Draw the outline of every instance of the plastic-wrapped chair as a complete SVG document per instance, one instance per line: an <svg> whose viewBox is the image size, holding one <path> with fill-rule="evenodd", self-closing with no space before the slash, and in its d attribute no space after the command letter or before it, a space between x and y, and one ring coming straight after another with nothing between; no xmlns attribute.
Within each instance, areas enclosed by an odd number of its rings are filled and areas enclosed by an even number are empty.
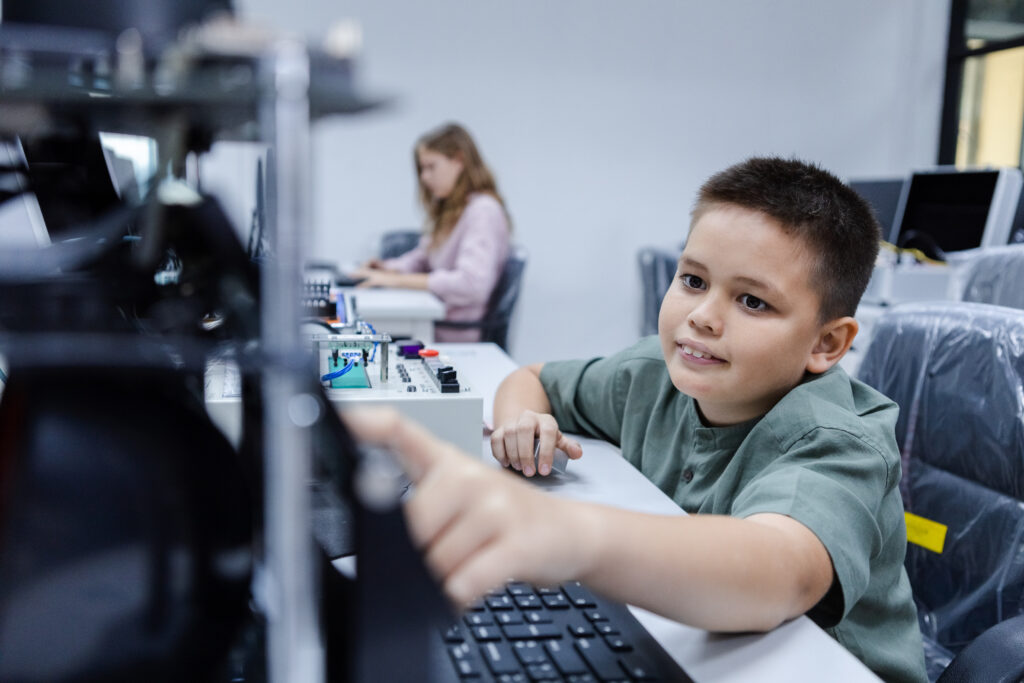
<svg viewBox="0 0 1024 683"><path fill-rule="evenodd" d="M859 371L859 378L892 398L901 407L896 429L903 465L902 490L906 511L918 517L908 519L908 539L924 542L924 546L910 542L905 562L918 610L930 679L934 681L953 657L992 625L1024 613L1024 313L1016 309L968 302L937 302L900 305L880 318Z"/></svg>
<svg viewBox="0 0 1024 683"><path fill-rule="evenodd" d="M402 255L417 246L423 233L419 230L400 229L386 232L381 236L380 251L380 259L386 259L393 258Z"/></svg>
<svg viewBox="0 0 1024 683"><path fill-rule="evenodd" d="M506 261L501 274L491 293L485 314L479 321L457 321L439 320L434 322L435 328L458 329L481 329L481 342L493 342L507 352L508 334L512 316L522 285L522 277L525 269L527 257L525 249L521 247L514 247Z"/></svg>
<svg viewBox="0 0 1024 683"><path fill-rule="evenodd" d="M671 284L677 268L679 254L655 247L644 247L639 250L637 256L642 288L642 314L640 334L646 336L658 333L658 318L662 299Z"/></svg>
<svg viewBox="0 0 1024 683"><path fill-rule="evenodd" d="M965 301L979 302L1024 309L1024 246L1020 244L979 249L973 252L966 260L962 267L963 271L960 277L962 286L960 298Z"/></svg>

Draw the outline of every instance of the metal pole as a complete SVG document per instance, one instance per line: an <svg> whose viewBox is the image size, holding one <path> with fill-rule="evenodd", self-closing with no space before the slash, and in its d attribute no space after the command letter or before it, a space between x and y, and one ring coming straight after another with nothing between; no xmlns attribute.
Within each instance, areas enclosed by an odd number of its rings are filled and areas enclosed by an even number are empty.
<svg viewBox="0 0 1024 683"><path fill-rule="evenodd" d="M266 544L264 593L268 619L268 670L271 683L322 683L325 674L324 653L318 618L319 588L315 569L309 494L311 442L300 407L311 405L300 373L307 369L300 363L299 306L301 275L302 237L309 221L310 127L309 89L310 73L309 55L303 44L282 40L265 61L261 121L264 137L272 146L271 170L273 179L268 196L272 201L267 213L271 252L262 270L262 339L268 360L263 377L265 468L265 516Z"/></svg>

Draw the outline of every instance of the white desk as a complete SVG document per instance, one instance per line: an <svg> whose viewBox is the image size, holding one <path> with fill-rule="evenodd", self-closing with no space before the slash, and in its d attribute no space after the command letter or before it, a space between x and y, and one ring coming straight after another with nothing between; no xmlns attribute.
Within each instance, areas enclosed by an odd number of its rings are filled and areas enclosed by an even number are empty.
<svg viewBox="0 0 1024 683"><path fill-rule="evenodd" d="M371 324L378 332L390 334L393 338L406 337L417 339L426 344L431 344L434 339L434 321L443 319L446 311L443 303L431 292L424 290L361 288L345 288L341 290L347 296L354 297L358 315Z"/></svg>
<svg viewBox="0 0 1024 683"><path fill-rule="evenodd" d="M806 617L801 617L765 634L743 635L717 635L663 618L641 609L630 607L634 614L679 664L699 683L747 683L754 681L818 682L823 681L879 681L877 677L858 660ZM530 480L557 495L656 514L684 514L676 504L621 457L619 449L603 441L581 437L584 453L583 459L570 462L566 475L556 478ZM484 418L490 425L493 413L493 394L501 380L518 366L495 344L437 344L437 348L452 359L460 373L471 381L484 395ZM480 457L498 466L490 455L489 440L484 437Z"/></svg>

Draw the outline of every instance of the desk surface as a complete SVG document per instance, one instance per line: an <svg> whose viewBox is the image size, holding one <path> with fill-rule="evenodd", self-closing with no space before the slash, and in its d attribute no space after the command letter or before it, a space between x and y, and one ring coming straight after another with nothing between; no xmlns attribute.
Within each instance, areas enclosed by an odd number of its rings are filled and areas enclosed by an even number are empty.
<svg viewBox="0 0 1024 683"><path fill-rule="evenodd" d="M640 621L697 682L745 683L752 681L878 681L877 677L858 660L806 617L801 617L764 634L742 635L717 635L672 621L638 608L630 608ZM621 457L619 449L603 441L581 437L584 458L570 463L566 474L556 478L530 480L555 495L657 514L684 514L676 504ZM494 392L501 380L518 366L495 344L436 344L439 350L450 357L463 377L470 380L484 398L484 421L491 425ZM483 438L480 457L492 463L488 439Z"/></svg>

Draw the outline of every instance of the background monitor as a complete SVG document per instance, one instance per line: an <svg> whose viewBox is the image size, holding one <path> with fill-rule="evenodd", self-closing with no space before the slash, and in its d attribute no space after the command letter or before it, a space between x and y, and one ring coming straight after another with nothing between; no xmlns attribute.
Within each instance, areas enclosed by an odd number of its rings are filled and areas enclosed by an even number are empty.
<svg viewBox="0 0 1024 683"><path fill-rule="evenodd" d="M930 256L942 258L944 252L953 252L1008 244L1021 190L1022 176L1020 169L1010 168L963 170L947 167L940 167L932 170L914 172L906 185L897 210L889 241L897 245L921 248L928 254L930 244L937 249Z"/></svg>
<svg viewBox="0 0 1024 683"><path fill-rule="evenodd" d="M848 181L848 185L867 201L874 213L881 227L882 235L887 239L891 234L896 213L906 180L905 176L897 178L881 178L852 180Z"/></svg>
<svg viewBox="0 0 1024 683"><path fill-rule="evenodd" d="M7 172L4 178L4 189L12 192L21 191L21 193L0 204L0 248L19 248L47 246L50 242L48 232L38 203L34 195L27 191L27 179L15 173ZM23 168L25 163L20 146L17 142L0 142L0 163L10 169Z"/></svg>

